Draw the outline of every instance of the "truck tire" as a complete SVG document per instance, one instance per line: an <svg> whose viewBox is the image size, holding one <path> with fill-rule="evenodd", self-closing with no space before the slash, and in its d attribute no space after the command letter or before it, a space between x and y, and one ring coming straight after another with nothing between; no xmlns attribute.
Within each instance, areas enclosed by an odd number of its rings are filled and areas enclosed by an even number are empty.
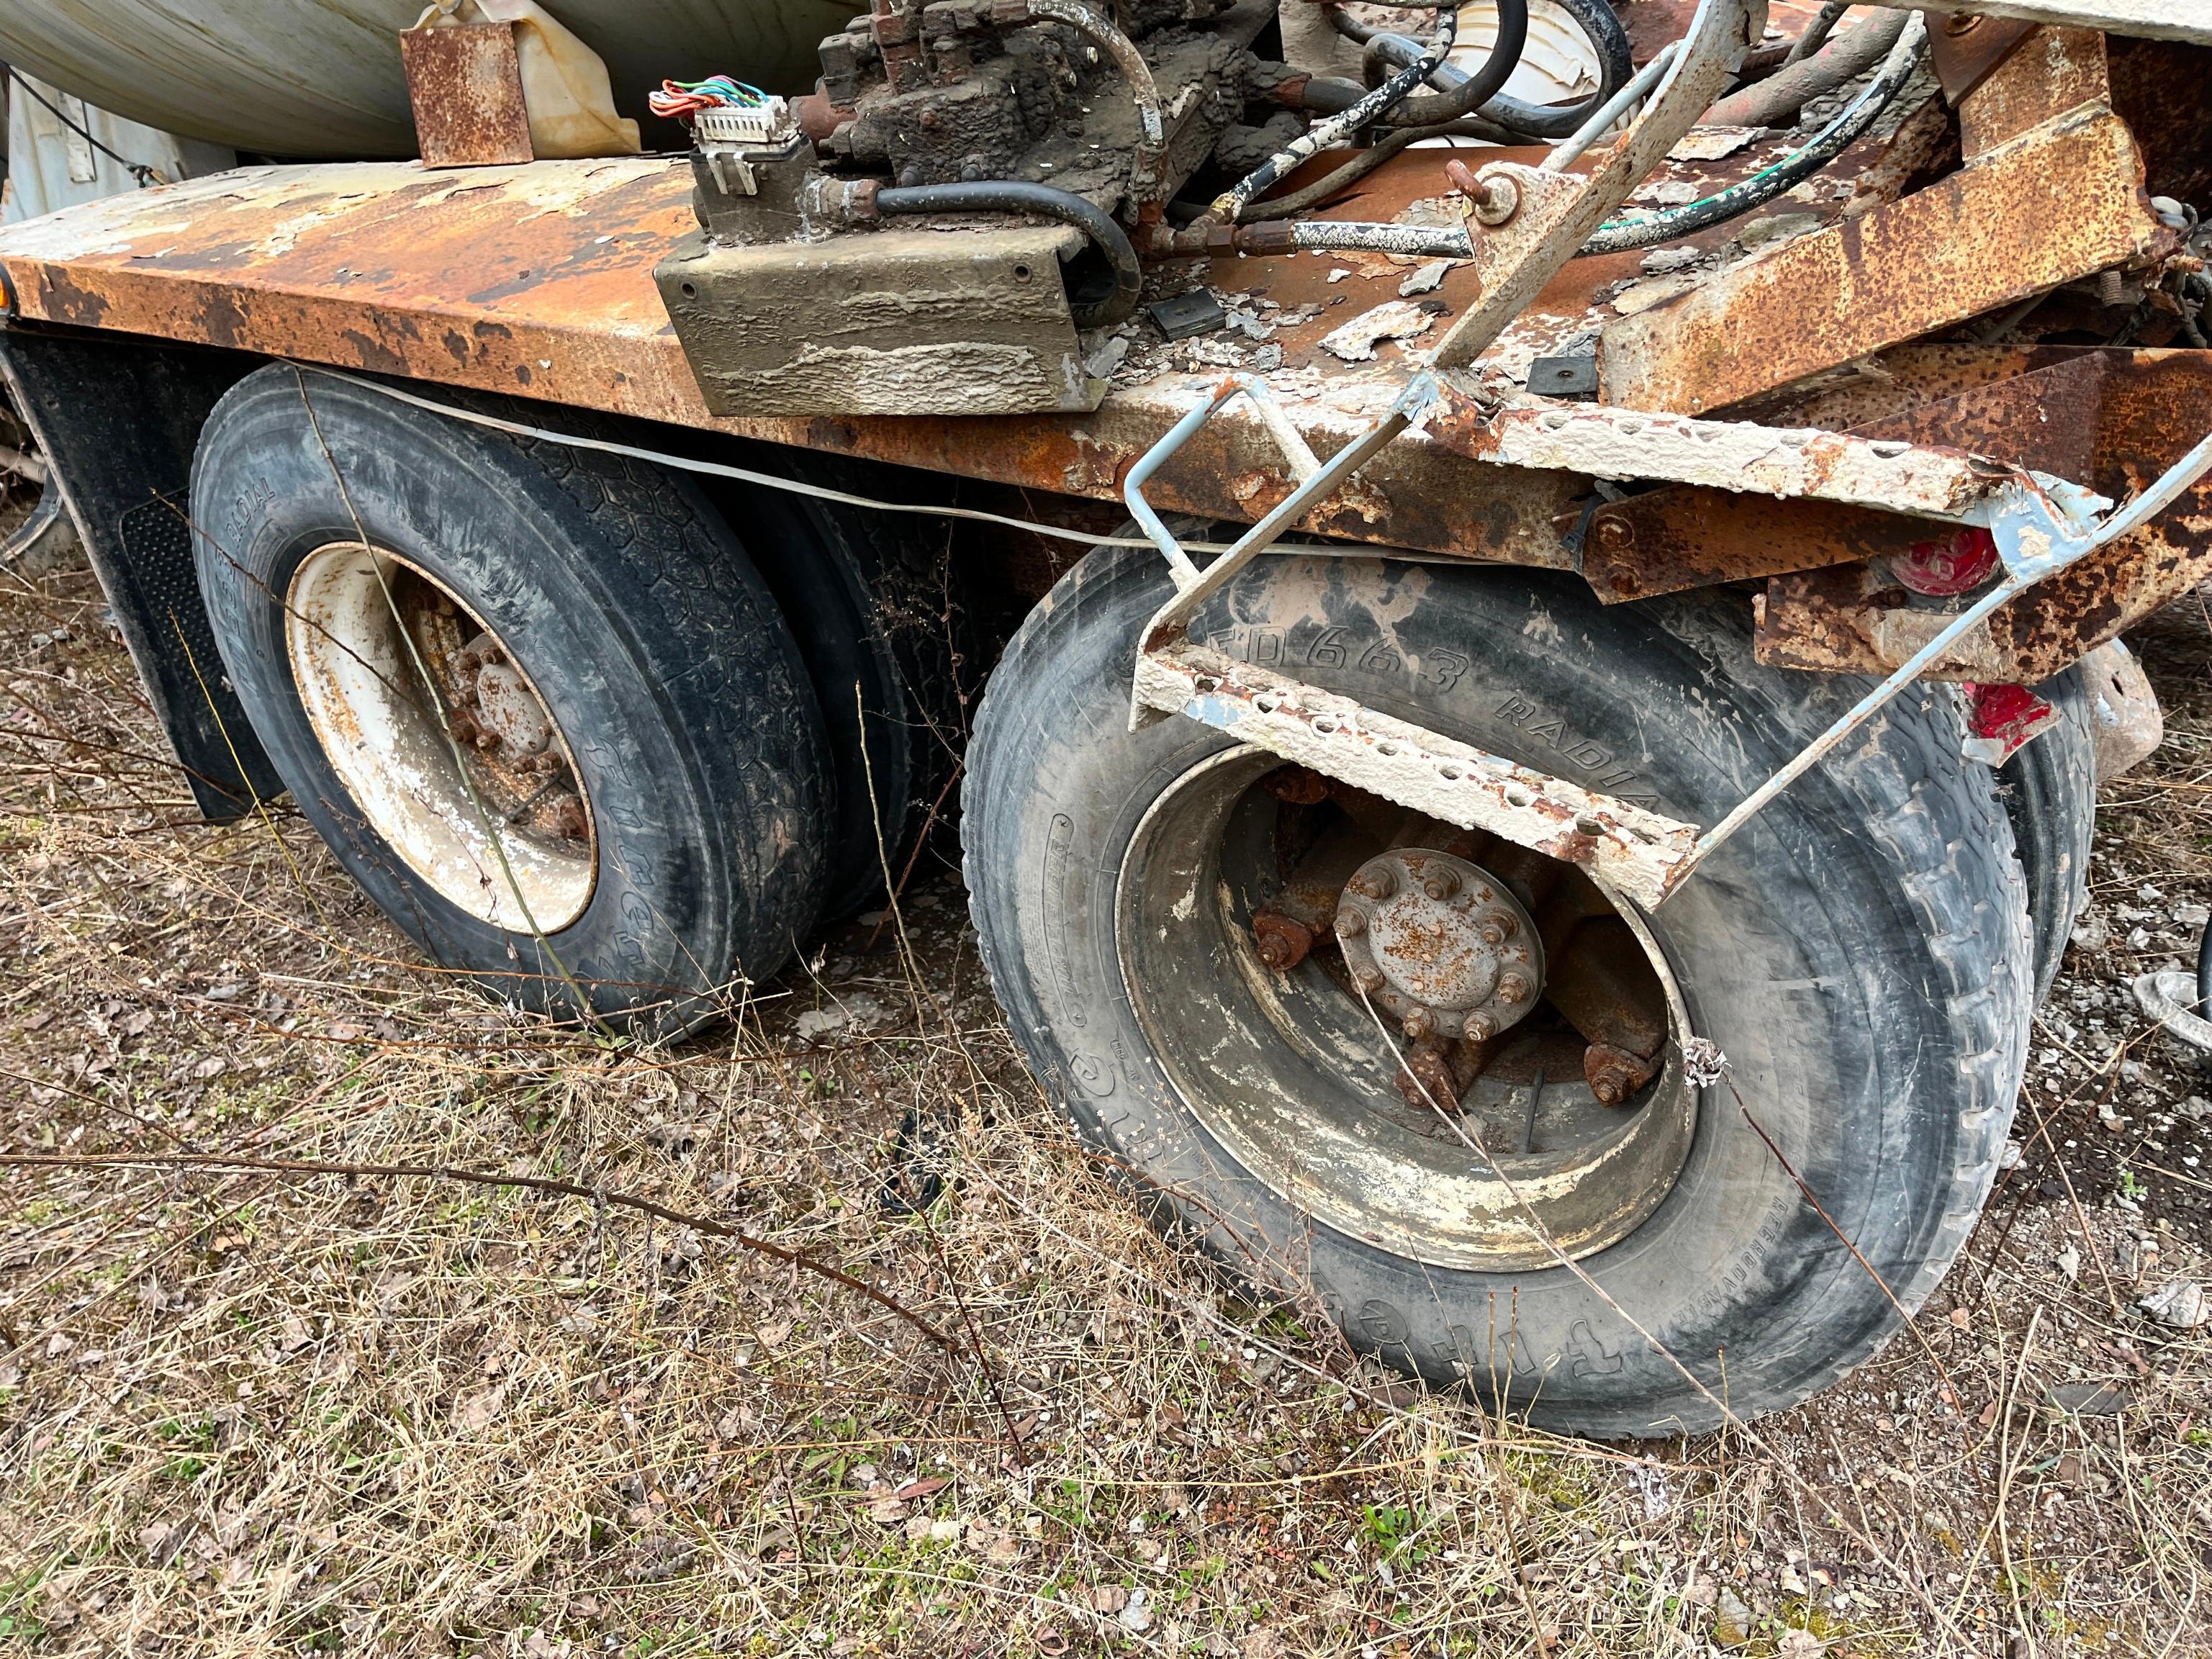
<svg viewBox="0 0 2212 1659"><path fill-rule="evenodd" d="M2087 901L2097 787L2092 700L2081 667L2077 664L2035 690L2058 711L2058 719L2008 760L1999 772L2001 789L2023 868L2033 938L2034 991L2039 1007L2046 997L2061 965L2075 921Z"/></svg>
<svg viewBox="0 0 2212 1659"><path fill-rule="evenodd" d="M792 629L811 676L826 733L825 775L835 804L825 861L825 921L861 908L883 893L886 865L894 881L954 804L947 793L965 744L971 661L967 617L940 525L738 481L707 480L704 486L731 523L746 526L746 544ZM873 499L908 499L913 484L890 470L826 454L803 455L765 446L746 465Z"/></svg>
<svg viewBox="0 0 2212 1659"><path fill-rule="evenodd" d="M295 801L377 905L437 963L465 972L494 995L565 1016L588 1014L672 1034L712 1018L739 981L772 975L812 924L820 903L823 805L821 720L795 645L741 546L690 482L641 463L489 431L407 407L367 387L273 365L242 380L210 415L193 462L191 495L198 575L228 677Z"/></svg>
<svg viewBox="0 0 2212 1659"><path fill-rule="evenodd" d="M1990 772L1960 763L1960 704L1948 687L1917 687L1767 809L1649 919L1653 967L1678 996L1666 1066L1566 1188L1580 1212L1538 1190L1543 1214L1598 1217L1563 1246L1579 1273L1529 1242L1526 1216L1498 1207L1496 1172L1453 1137L1403 1119L1374 1021L1310 1013L1338 993L1311 957L1278 974L1255 951L1246 920L1286 854L1252 777L1279 764L1180 716L1127 731L1131 661L1141 625L1169 591L1157 556L1101 549L1059 582L994 671L971 749L963 829L973 914L994 989L1036 1072L1085 1138L1150 1183L1160 1210L1260 1290L1326 1309L1356 1348L1438 1384L1463 1384L1559 1430L1611 1437L1699 1431L1791 1406L1868 1358L1932 1291L1968 1234L1993 1178L2023 1066L2032 991L2025 891ZM1190 631L1214 647L1539 769L1709 824L1859 695L1852 682L1760 668L1739 602L1726 594L1602 609L1577 585L1543 572L1455 570L1365 559L1261 560L1202 611ZM1680 1127L1677 1152L1607 1175L1605 1149L1645 1121ZM1730 1080L1699 1091L1679 1062L1688 1030L1720 1045ZM1529 1089L1522 1168L1551 1156L1532 1133L1555 1096L1541 1071ZM1802 1199L1794 1170L1859 1255Z"/></svg>

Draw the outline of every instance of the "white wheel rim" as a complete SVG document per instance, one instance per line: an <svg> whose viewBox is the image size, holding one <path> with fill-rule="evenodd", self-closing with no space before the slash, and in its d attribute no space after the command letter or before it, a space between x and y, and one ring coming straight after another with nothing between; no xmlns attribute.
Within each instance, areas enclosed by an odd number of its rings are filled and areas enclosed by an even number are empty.
<svg viewBox="0 0 2212 1659"><path fill-rule="evenodd" d="M303 708L325 756L368 825L442 898L477 920L512 933L552 934L573 924L588 906L596 881L596 842L589 801L568 743L524 668L450 591L408 560L356 541L318 546L301 562L286 593L286 651ZM498 675L509 718L479 742L469 709L480 671L471 658L450 648L456 640L490 641L498 653L480 672ZM515 731L518 718L536 753L499 734Z"/></svg>

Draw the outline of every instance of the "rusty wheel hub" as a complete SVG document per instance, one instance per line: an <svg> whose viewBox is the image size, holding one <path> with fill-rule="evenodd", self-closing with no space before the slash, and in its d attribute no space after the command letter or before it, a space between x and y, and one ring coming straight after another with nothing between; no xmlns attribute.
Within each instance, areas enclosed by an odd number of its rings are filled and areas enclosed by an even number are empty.
<svg viewBox="0 0 2212 1659"><path fill-rule="evenodd" d="M1442 1037L1489 1039L1522 1018L1534 1007L1544 981L1543 948L1528 913L1504 884L1479 866L1450 854L1412 848L1392 849L1360 865L1345 888L1335 917L1335 931L1353 982L1377 1007L1397 1019L1407 1036L1417 1041Z"/></svg>

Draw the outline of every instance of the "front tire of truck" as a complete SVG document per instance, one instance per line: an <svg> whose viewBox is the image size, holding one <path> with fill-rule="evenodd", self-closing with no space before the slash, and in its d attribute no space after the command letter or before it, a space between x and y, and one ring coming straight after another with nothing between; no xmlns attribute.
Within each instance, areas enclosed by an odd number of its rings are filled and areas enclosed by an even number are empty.
<svg viewBox="0 0 2212 1659"><path fill-rule="evenodd" d="M275 364L241 380L210 415L195 457L191 492L198 576L228 675L294 801L378 906L437 963L462 972L495 996L564 1017L590 1016L669 1036L714 1018L743 987L778 969L817 915L825 830L821 723L805 669L774 601L734 535L689 482L638 462L496 433L410 408L372 388Z"/></svg>
<svg viewBox="0 0 2212 1659"><path fill-rule="evenodd" d="M1930 1293L1966 1237L1992 1181L2024 1064L2033 971L2022 880L1990 772L1959 761L1962 716L1949 688L1918 687L1775 803L1655 913L1607 915L1569 867L1420 818L1278 763L1182 717L1127 731L1131 664L1139 629L1169 590L1157 556L1101 550L1058 584L994 670L971 750L964 823L971 902L994 988L1035 1069L1087 1139L1148 1184L1159 1216L1197 1236L1238 1279L1334 1318L1356 1347L1438 1384L1461 1384L1559 1430L1612 1437L1697 1431L1788 1407L1867 1359ZM1192 626L1209 645L1538 769L1710 824L1859 694L1850 682L1761 669L1736 595L1605 609L1559 576L1342 558L1273 557L1244 571ZM1416 1032L1362 1002L1448 981L1435 965L1455 951L1481 984L1498 965L1539 981L1542 1000L1512 1029L1427 1071L1427 1106L1399 1073ZM1593 978L1656 1018L1644 1079L1607 1100L1591 1028ZM1682 1064L1691 1034L1719 1044L1729 1079L1699 1089ZM1317 879L1312 944L1282 942ZM1425 915L1450 951L1406 949ZM1550 953L1511 952L1534 933Z"/></svg>

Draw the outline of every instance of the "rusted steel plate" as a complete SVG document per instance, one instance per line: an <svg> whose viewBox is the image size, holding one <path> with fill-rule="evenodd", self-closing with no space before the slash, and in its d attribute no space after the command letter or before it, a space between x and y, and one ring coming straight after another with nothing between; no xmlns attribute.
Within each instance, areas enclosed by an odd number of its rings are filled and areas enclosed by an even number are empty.
<svg viewBox="0 0 2212 1659"><path fill-rule="evenodd" d="M1930 29L1931 64L1948 100L1954 106L1972 92L2037 26L2024 21L1996 20L1976 15L1948 18L1936 23Z"/></svg>
<svg viewBox="0 0 2212 1659"><path fill-rule="evenodd" d="M2077 483L2089 484L2095 468L2097 440L2108 365L2103 355L2085 352L2052 364L1850 426L1852 435L1960 448ZM2197 412L2211 426L2212 408Z"/></svg>
<svg viewBox="0 0 2212 1659"><path fill-rule="evenodd" d="M2203 483L2138 533L2091 554L2002 609L1960 641L1951 659L1930 670L1932 678L2036 684L2212 576L2212 482ZM1876 569L1856 565L1780 577L1770 583L1760 609L1755 646L1761 660L1778 665L1866 673L1888 672L1919 648L1948 620L1945 611L1915 605ZM2105 392L2097 426L2092 483L2103 493L2122 500L2154 478L2203 437L2212 397L2212 363L2202 351L2108 353Z"/></svg>
<svg viewBox="0 0 2212 1659"><path fill-rule="evenodd" d="M403 29L398 38L421 155L426 167L470 167L528 162L533 156L513 23L501 22Z"/></svg>
<svg viewBox="0 0 2212 1659"><path fill-rule="evenodd" d="M2124 124L2094 106L2019 141L1906 198L1794 240L1671 301L1607 327L1600 360L1607 400L1627 407L1697 411L1718 408L2120 263L2164 250L2172 242L2140 196L2141 161Z"/></svg>
<svg viewBox="0 0 2212 1659"><path fill-rule="evenodd" d="M2111 88L2103 34L2078 29L2042 28L1996 64L1980 84L1958 104L1963 155L1970 161L2073 109L2095 102L2110 106ZM2003 24L1984 21L1984 28L2003 28Z"/></svg>
<svg viewBox="0 0 2212 1659"><path fill-rule="evenodd" d="M1864 562L1905 553L1936 533L1924 520L1848 506L1692 488L1653 490L1598 509L1585 528L1580 568L1599 596L1610 604L1723 582ZM2086 484L2094 475L2107 359L2099 353L2081 353L2054 364L1852 425L1847 436L1959 449Z"/></svg>
<svg viewBox="0 0 2212 1659"><path fill-rule="evenodd" d="M1620 603L1727 582L1873 559L1906 550L1937 532L1927 521L1847 505L1733 494L1709 489L1672 486L1604 507L1591 516L1583 546L1582 573L1602 602Z"/></svg>

